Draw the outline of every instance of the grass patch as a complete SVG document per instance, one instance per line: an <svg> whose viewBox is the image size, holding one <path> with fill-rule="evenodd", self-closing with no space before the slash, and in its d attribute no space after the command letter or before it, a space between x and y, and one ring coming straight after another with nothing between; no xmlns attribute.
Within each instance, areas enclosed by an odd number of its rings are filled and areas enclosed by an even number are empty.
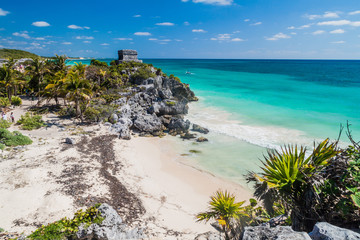
<svg viewBox="0 0 360 240"><path fill-rule="evenodd" d="M21 129L28 130L38 129L46 125L42 119L42 116L38 115L33 115L27 112L24 116L23 114L17 122L18 125L21 125Z"/></svg>
<svg viewBox="0 0 360 240"><path fill-rule="evenodd" d="M32 143L32 140L28 137L23 135L19 132L17 131L11 132L6 129L0 128L0 148L2 148L2 151L5 147L6 146L11 147L24 145L28 145Z"/></svg>
<svg viewBox="0 0 360 240"><path fill-rule="evenodd" d="M100 205L99 203L93 207L91 207L84 211L80 210L75 213L73 219L64 218L60 220L50 224L41 227L28 236L27 239L45 240L54 239L59 239L57 240L66 239L73 239L80 225L85 224L85 228L89 227L91 224L95 223L100 224L104 219L98 209Z"/></svg>

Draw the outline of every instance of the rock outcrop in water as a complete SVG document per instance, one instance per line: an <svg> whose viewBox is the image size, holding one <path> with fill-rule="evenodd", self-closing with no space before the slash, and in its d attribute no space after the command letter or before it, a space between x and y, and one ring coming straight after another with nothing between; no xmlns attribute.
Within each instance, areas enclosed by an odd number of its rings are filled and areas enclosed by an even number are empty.
<svg viewBox="0 0 360 240"><path fill-rule="evenodd" d="M173 135L182 134L189 137L190 122L183 117L188 113L188 102L197 100L193 91L190 90L189 85L182 83L177 79L164 76L157 76L144 79L133 79L136 86L127 89L127 92L119 93L123 97L113 102L118 108L109 119L109 122L112 123L111 130L118 133L120 138L125 139L131 139L132 132L144 136L150 135L155 136L161 136L166 131Z"/></svg>

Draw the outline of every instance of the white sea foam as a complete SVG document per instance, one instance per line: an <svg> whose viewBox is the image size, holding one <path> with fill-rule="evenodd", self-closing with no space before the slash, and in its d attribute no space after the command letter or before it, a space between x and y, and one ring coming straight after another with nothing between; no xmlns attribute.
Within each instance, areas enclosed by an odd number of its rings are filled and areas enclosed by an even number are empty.
<svg viewBox="0 0 360 240"><path fill-rule="evenodd" d="M279 149L281 145L292 143L294 144L311 145L314 139L307 137L305 133L299 130L286 128L278 126L265 125L263 126L250 124L243 122L239 119L233 120L231 118L231 113L215 108L202 106L198 103L191 104L189 113L187 117L191 122L196 123L209 129L211 132L219 134L224 134L255 145L267 148Z"/></svg>

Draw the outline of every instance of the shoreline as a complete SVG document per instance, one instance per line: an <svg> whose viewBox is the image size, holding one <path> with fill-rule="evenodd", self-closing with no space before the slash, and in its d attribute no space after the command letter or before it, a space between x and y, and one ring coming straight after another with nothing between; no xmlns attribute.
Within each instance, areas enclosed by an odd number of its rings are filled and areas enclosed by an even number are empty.
<svg viewBox="0 0 360 240"><path fill-rule="evenodd" d="M140 199L145 210L144 214L134 221L132 225L146 228L149 239L156 239L171 236L179 236L179 239L192 239L200 233L211 231L216 231L210 224L196 223L195 215L201 211L205 211L211 195L220 188L236 195L236 201L248 200L251 196L251 192L236 183L218 177L195 167L182 163L177 139L168 135L162 138L154 137L134 137L129 141L113 138L109 144L103 143L109 151L114 153L114 159L106 165L106 170L101 159L101 153L90 145L98 138L104 136L107 140L112 134L107 127L101 124L82 126L75 125L72 121L59 119L55 114L47 114L42 118L52 125L49 127L31 131L20 130L24 134L30 136L34 141L32 145L14 151L8 156L0 161L0 213L0 227L10 232L23 232L27 234L36 229L39 225L49 223L65 217L71 217L77 209L84 208L98 199L110 202L117 202L120 192L113 193L111 184L125 186L131 197ZM14 109L15 119L19 118L32 102L25 100L23 107ZM65 137L75 138L76 145L64 144ZM100 173L109 173L112 180L107 179ZM18 126L12 125L10 131L18 130Z"/></svg>

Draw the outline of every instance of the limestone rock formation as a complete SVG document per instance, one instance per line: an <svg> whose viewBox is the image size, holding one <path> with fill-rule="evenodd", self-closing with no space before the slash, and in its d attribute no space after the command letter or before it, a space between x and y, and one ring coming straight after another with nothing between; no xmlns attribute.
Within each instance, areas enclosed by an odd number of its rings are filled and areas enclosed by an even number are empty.
<svg viewBox="0 0 360 240"><path fill-rule="evenodd" d="M318 222L314 227L312 232L309 233L310 236L312 240L360 240L360 234L353 231L335 226L325 222Z"/></svg>
<svg viewBox="0 0 360 240"><path fill-rule="evenodd" d="M131 61L138 62L142 63L142 60L138 60L138 54L136 50L125 49L123 50L119 50L118 53L118 63Z"/></svg>
<svg viewBox="0 0 360 240"><path fill-rule="evenodd" d="M199 126L201 125L193 124L192 131L195 131L205 134L209 133L209 130L206 128Z"/></svg>
<svg viewBox="0 0 360 240"><path fill-rule="evenodd" d="M135 228L131 229L123 222L121 218L117 213L112 207L105 203L98 208L104 218L103 222L100 224L91 224L87 229L83 226L79 226L79 230L76 234L78 240L111 240L132 239L134 240L139 239L143 239L146 237L143 232L143 229Z"/></svg>
<svg viewBox="0 0 360 240"><path fill-rule="evenodd" d="M311 239L307 233L303 232L297 232L291 229L291 227L287 226L278 226L274 228L272 228L265 226L256 226L254 227L245 227L245 231L242 240L291 240L311 240Z"/></svg>

